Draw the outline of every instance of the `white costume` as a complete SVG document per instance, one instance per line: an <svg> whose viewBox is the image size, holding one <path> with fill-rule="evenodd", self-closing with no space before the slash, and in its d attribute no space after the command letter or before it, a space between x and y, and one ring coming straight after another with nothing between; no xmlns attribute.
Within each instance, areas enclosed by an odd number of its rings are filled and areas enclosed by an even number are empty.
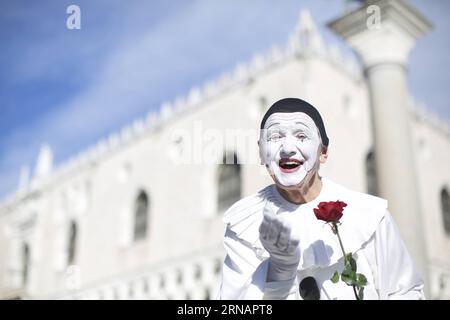
<svg viewBox="0 0 450 320"><path fill-rule="evenodd" d="M227 254L223 266L222 282L219 293L219 299L302 299L299 293L299 284L302 279L309 276L314 277L320 290L320 299L355 299L352 287L348 286L344 282L332 283L330 279L335 270L342 272L344 265L343 256L337 237L332 231L329 225L315 217L313 210L322 201L342 201L346 203L339 230L346 253L352 252L357 263L358 273L362 273L367 277L368 283L364 290L364 299L424 299L423 283L415 268L393 220L387 209L387 200L350 190L323 177L321 193L313 201L300 205L290 203L281 196L274 185L270 185L254 195L244 198L233 205L225 214L223 219L227 225L224 242ZM293 281L266 281L269 254L262 245L259 238L259 228L263 218L263 211L266 206L271 206L274 211L289 217L297 229L300 239L301 257L296 276Z"/></svg>

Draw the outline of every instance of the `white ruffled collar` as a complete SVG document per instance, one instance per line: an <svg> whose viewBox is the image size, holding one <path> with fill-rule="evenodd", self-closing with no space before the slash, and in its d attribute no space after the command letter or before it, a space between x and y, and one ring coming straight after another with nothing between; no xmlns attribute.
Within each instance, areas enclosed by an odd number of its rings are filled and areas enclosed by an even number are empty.
<svg viewBox="0 0 450 320"><path fill-rule="evenodd" d="M374 233L386 210L387 206L386 200L349 190L322 176L322 188L320 194L313 200L307 203L299 205L289 202L281 196L274 184L260 191L257 196L262 200L259 206L245 214L241 211L239 215L230 214L227 218L230 228L236 233L238 237L252 245L257 256L262 260L269 257L268 253L264 248L259 240L259 226L262 220L262 213L265 206L272 206L276 213L280 208L284 214L295 221L296 231L300 236L300 244L302 252L299 269L318 268L324 268L337 262L343 255L337 237L332 231L329 225L315 217L313 210L321 201L344 201L348 206L344 208L344 212L339 229L346 253L354 253L364 246Z"/></svg>

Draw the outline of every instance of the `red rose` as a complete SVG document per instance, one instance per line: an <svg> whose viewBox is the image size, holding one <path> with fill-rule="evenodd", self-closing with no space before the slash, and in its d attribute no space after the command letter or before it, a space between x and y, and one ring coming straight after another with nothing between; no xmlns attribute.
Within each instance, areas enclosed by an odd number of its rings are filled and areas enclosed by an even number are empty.
<svg viewBox="0 0 450 320"><path fill-rule="evenodd" d="M337 223L339 220L343 215L343 210L347 205L347 204L341 201L332 201L328 202L320 202L318 206L318 208L313 209L317 219L322 220L326 222L333 222Z"/></svg>
<svg viewBox="0 0 450 320"><path fill-rule="evenodd" d="M367 278L362 273L356 273L357 269L356 262L352 255L352 253L346 254L338 229L339 221L343 215L343 211L347 204L341 201L332 201L328 202L319 202L318 207L313 209L317 219L322 220L330 224L332 231L338 238L344 259L344 270L340 273L336 270L330 280L334 283L337 283L340 279L348 285L353 287L353 291L357 300L363 300L364 293L364 288L367 284Z"/></svg>

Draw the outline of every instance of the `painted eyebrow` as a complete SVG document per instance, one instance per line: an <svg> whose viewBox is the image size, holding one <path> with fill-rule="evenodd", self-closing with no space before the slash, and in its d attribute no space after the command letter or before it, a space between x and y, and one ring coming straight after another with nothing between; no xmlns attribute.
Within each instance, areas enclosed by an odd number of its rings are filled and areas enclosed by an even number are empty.
<svg viewBox="0 0 450 320"><path fill-rule="evenodd" d="M280 125L280 123L273 123L269 125L266 130L267 130L271 127L275 125Z"/></svg>
<svg viewBox="0 0 450 320"><path fill-rule="evenodd" d="M311 128L309 128L308 124L302 123L304 122L297 122L299 121L295 122L295 124L303 126L303 127L305 127L300 130L305 130L305 129L309 131L311 131ZM281 124L277 122L273 122L275 123L271 123L265 130L269 130L272 126L279 125Z"/></svg>
<svg viewBox="0 0 450 320"><path fill-rule="evenodd" d="M309 128L308 123L302 122L297 122L299 121L295 122L295 124L303 125L304 126Z"/></svg>
<svg viewBox="0 0 450 320"><path fill-rule="evenodd" d="M301 122L297 122L294 124L300 125L304 128L301 128L301 130L306 130L310 131L314 129L312 128L307 124Z"/></svg>

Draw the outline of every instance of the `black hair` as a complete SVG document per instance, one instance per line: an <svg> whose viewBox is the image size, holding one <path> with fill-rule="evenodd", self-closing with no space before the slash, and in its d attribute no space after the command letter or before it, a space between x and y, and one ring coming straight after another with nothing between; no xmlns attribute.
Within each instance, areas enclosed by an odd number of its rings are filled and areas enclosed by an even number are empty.
<svg viewBox="0 0 450 320"><path fill-rule="evenodd" d="M310 116L316 125L319 131L322 142L324 146L328 147L329 139L326 133L325 127L321 116L317 109L307 102L298 98L284 98L274 103L268 110L265 114L261 122L260 128L263 129L266 122L270 115L274 113L283 113L302 112Z"/></svg>

